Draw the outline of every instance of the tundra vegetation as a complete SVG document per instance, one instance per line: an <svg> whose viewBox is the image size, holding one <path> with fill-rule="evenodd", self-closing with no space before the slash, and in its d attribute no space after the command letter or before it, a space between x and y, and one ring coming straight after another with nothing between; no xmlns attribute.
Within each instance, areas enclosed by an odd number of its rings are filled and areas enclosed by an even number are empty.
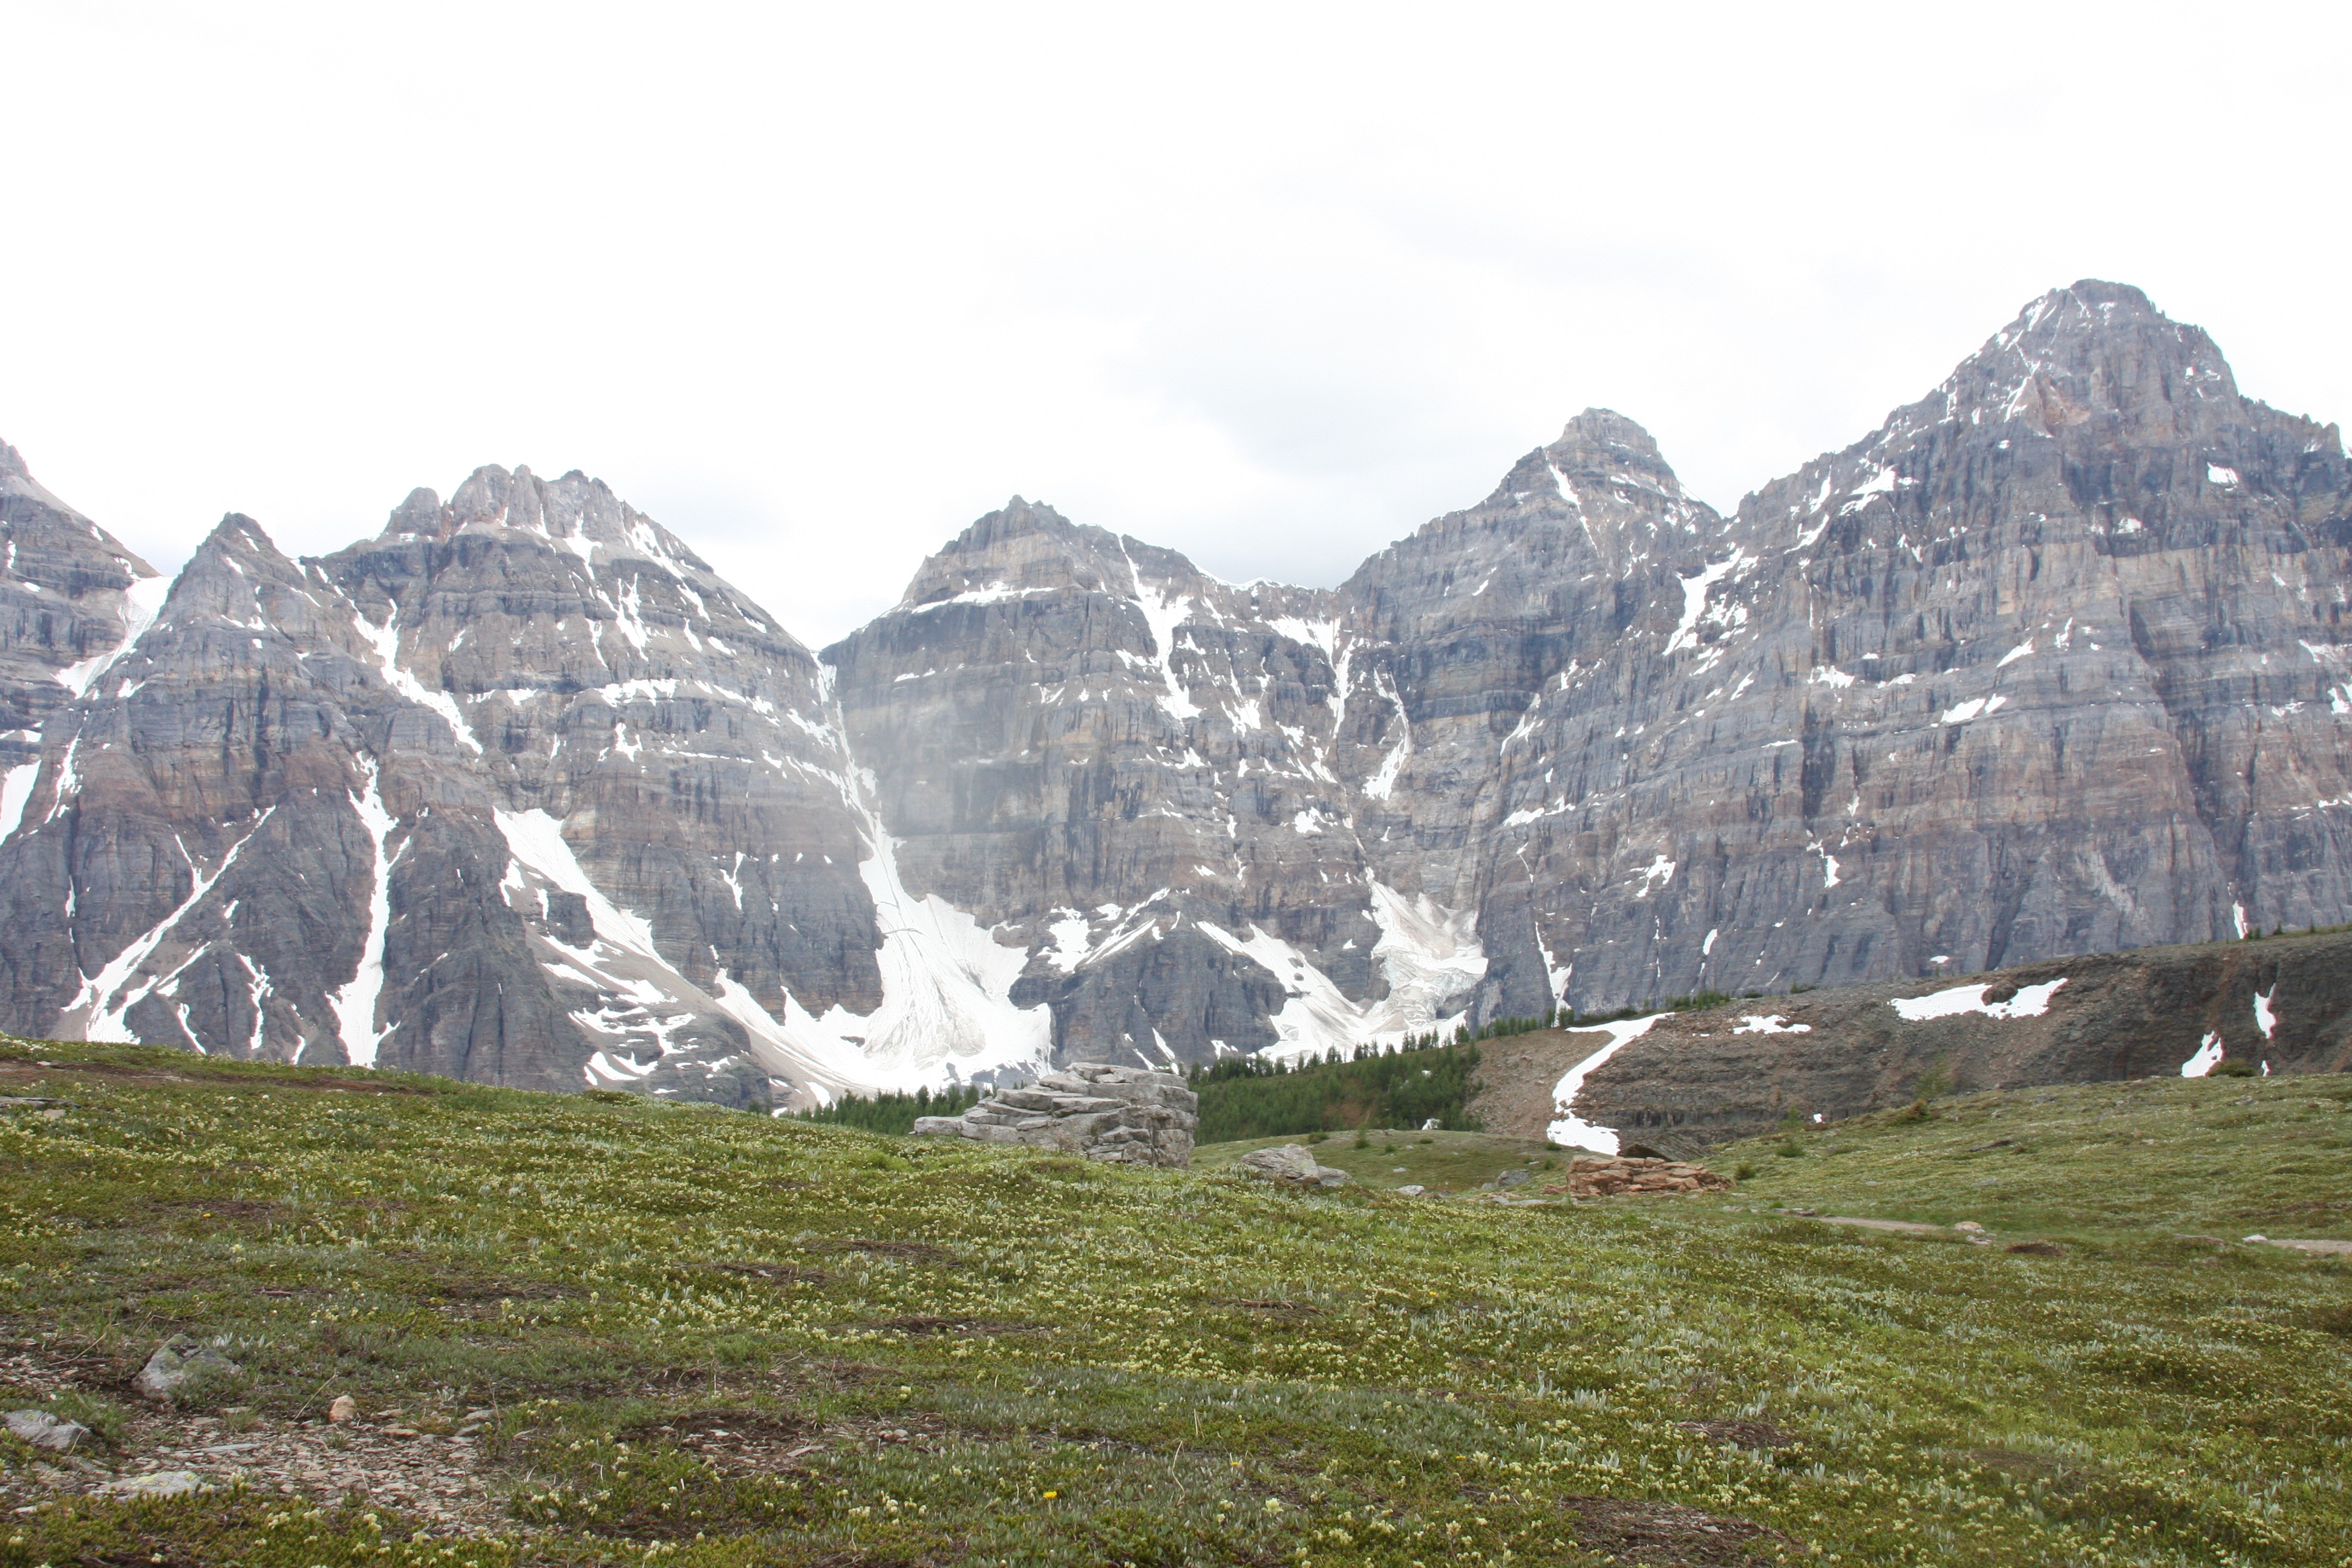
<svg viewBox="0 0 2352 1568"><path fill-rule="evenodd" d="M160 1453L187 1453L215 1490L172 1498L102 1499L69 1460L5 1438L5 1563L504 1568L509 1564L1336 1563L2341 1564L2352 1558L2347 1262L2239 1239L2352 1235L2352 1084L2335 1077L2099 1086L1954 1100L1725 1152L1759 1170L1738 1192L1705 1198L1528 1206L1348 1187L1296 1193L1210 1169L1163 1171L604 1095L538 1096L390 1073L241 1065L139 1047L0 1043L0 1288L8 1408L41 1405L93 1428L80 1462L130 1476ZM483 1503L456 1522L239 1468L245 1444L353 1433L383 1453L428 1450ZM181 1332L218 1347L240 1370L152 1405L129 1382L158 1342ZM1988 1228L1876 1234L1774 1210L1798 1207Z"/></svg>

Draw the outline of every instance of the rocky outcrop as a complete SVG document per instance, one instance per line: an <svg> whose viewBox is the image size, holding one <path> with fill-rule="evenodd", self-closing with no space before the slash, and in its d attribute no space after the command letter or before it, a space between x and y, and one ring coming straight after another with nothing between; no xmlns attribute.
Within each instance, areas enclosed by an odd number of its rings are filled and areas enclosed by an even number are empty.
<svg viewBox="0 0 2352 1568"><path fill-rule="evenodd" d="M1345 1185L1349 1179L1347 1172L1320 1164L1307 1147L1297 1144L1287 1144L1249 1151L1234 1161L1234 1168L1246 1175L1285 1185L1313 1186L1328 1189Z"/></svg>
<svg viewBox="0 0 2352 1568"><path fill-rule="evenodd" d="M1571 1159L1566 1184L1544 1188L1546 1193L1562 1193L1574 1198L1586 1199L1619 1196L1680 1195L1732 1189L1734 1182L1698 1164L1661 1159L1580 1156Z"/></svg>
<svg viewBox="0 0 2352 1568"><path fill-rule="evenodd" d="M1198 1097L1171 1073L1088 1062L1066 1071L1046 1073L1030 1086L998 1091L957 1117L919 1117L911 1130L916 1136L956 1136L982 1142L1053 1149L1107 1163L1181 1167L1190 1165L1197 1126Z"/></svg>
<svg viewBox="0 0 2352 1568"><path fill-rule="evenodd" d="M1469 1109L1492 1131L1608 1148L1718 1143L1766 1131L1790 1116L1833 1120L1911 1102L1918 1094L2204 1074L2229 1058L2268 1073L2352 1071L2352 932L2149 949L2055 960L1985 974L1850 986L1756 998L1608 1028L1536 1032L1486 1046Z"/></svg>
<svg viewBox="0 0 2352 1568"><path fill-rule="evenodd" d="M7 1412L0 1420L11 1436L36 1448L57 1453L68 1453L89 1442L93 1436L89 1428L77 1422L35 1408L26 1408Z"/></svg>
<svg viewBox="0 0 2352 1568"><path fill-rule="evenodd" d="M131 1382L136 1391L149 1399L167 1403L193 1386L216 1385L241 1375L244 1369L219 1350L185 1334L177 1334L158 1346Z"/></svg>

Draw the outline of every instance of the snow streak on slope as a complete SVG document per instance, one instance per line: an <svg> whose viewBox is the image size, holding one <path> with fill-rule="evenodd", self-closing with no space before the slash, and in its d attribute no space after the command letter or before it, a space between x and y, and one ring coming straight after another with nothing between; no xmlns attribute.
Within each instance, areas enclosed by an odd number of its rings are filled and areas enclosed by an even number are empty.
<svg viewBox="0 0 2352 1568"><path fill-rule="evenodd" d="M57 679L78 698L84 695L109 668L135 645L138 638L153 624L169 593L172 580L159 575L135 580L124 590L123 602L125 626L123 637L115 646L104 652L57 671Z"/></svg>
<svg viewBox="0 0 2352 1568"><path fill-rule="evenodd" d="M532 887L533 877L583 900L593 937L587 948L572 948L541 931L533 932L562 963L547 965L558 977L587 985L598 994L601 1005L570 1015L589 1034L615 1037L639 1032L651 1034L665 1055L672 1053L672 1037L698 1013L721 1013L744 1026L762 1068L820 1098L834 1089L866 1081L856 1051L812 1025L803 1010L781 1024L760 1008L745 988L720 971L716 998L692 983L659 955L648 922L614 904L595 887L562 837L562 825L541 809L520 813L498 810L493 816L513 856L502 885L511 906L527 915L548 913L545 890ZM601 1051L596 1059L613 1070L600 1079L593 1063L588 1074L592 1084L642 1077L647 1068Z"/></svg>
<svg viewBox="0 0 2352 1568"><path fill-rule="evenodd" d="M389 886L393 858L386 855L386 842L396 823L383 805L374 763L361 759L366 776L366 793L349 796L352 808L373 840L373 860L368 926L353 978L327 1000L336 1017L347 1060L352 1065L373 1067L384 1031L377 1029L375 1022L383 980L383 959L389 919Z"/></svg>
<svg viewBox="0 0 2352 1568"><path fill-rule="evenodd" d="M1616 1131L1584 1121L1572 1109L1587 1077L1628 1044L1645 1034L1661 1018L1672 1016L1669 1012L1568 1031L1574 1033L1607 1033L1608 1044L1578 1063L1557 1083L1553 1094L1555 1110L1560 1114L1546 1130L1549 1141L1566 1147L1580 1148L1612 1156L1619 1152L1620 1140Z"/></svg>
<svg viewBox="0 0 2352 1568"><path fill-rule="evenodd" d="M1916 998L1893 1000L1890 1004L1906 1021L1920 1021L1976 1012L1998 1020L2041 1016L2046 1012L2052 996L2067 983L2063 977L2047 984L2019 988L2010 1001L1988 1004L1984 999L1990 984L1959 985Z"/></svg>
<svg viewBox="0 0 2352 1568"><path fill-rule="evenodd" d="M443 717L461 748L478 757L484 749L466 723L453 697L448 692L426 689L400 661L396 607L380 628L362 615L353 614L354 627L376 650L382 674L398 693Z"/></svg>
<svg viewBox="0 0 2352 1568"><path fill-rule="evenodd" d="M7 770L0 778L0 844L13 836L21 820L37 778L40 763L36 760Z"/></svg>
<svg viewBox="0 0 2352 1568"><path fill-rule="evenodd" d="M1172 663L1176 629L1191 617L1192 601L1189 595L1174 595L1167 589L1156 584L1148 584L1129 555L1127 561L1135 590L1133 599L1146 618L1154 643L1153 658L1163 678L1168 691L1159 699L1160 705L1180 725L1201 712L1174 672Z"/></svg>
<svg viewBox="0 0 2352 1568"><path fill-rule="evenodd" d="M247 832L225 855L219 867L207 876L189 858L194 885L187 898L163 921L126 946L94 977L87 977L74 1001L64 1010L64 1019L87 1018L79 1037L94 1042L139 1043L123 1020L128 1010L156 989L171 995L170 984L204 948L200 947L169 973L131 989L141 969L183 918L198 906L277 808L273 805L260 814Z"/></svg>
<svg viewBox="0 0 2352 1568"><path fill-rule="evenodd" d="M970 915L933 894L917 897L907 889L898 868L895 842L866 804L856 801L874 854L858 868L875 902L883 945L879 960L885 1000L879 1008L863 1019L836 1005L823 1016L824 1027L847 1040L862 1040L866 1075L884 1087L908 1089L1005 1069L1041 1071L1053 1051L1051 1012L1045 1005L1021 1009L1008 996L1029 961L1026 950L1001 945Z"/></svg>
<svg viewBox="0 0 2352 1568"><path fill-rule="evenodd" d="M775 1020L745 988L722 976L720 1005L756 1034L765 1031L832 1052L837 1086L902 1091L968 1081L976 1074L1033 1075L1049 1064L1052 1052L1051 1009L1013 1005L1008 994L1030 961L1026 949L1003 946L973 917L936 895L915 896L906 886L897 862L897 845L867 798L836 710L817 731L843 753L843 771L833 776L870 851L858 868L876 907L883 1001L870 1015L858 1015L837 1004L814 1017L786 993L784 1020Z"/></svg>

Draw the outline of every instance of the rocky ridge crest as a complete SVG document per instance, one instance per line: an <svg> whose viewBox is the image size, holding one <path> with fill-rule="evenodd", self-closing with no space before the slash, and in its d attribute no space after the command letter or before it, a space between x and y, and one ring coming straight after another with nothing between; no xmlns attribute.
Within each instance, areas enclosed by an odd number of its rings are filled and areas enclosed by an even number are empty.
<svg viewBox="0 0 2352 1568"><path fill-rule="evenodd" d="M373 1060L541 1088L599 1083L748 1104L1111 1061L1161 1069L1238 1052L1313 1053L1562 1004L1591 1011L1688 992L1888 980L2346 917L2346 605L2352 483L2336 431L2245 399L2211 341L2122 286L2087 281L2049 293L1881 429L1717 512L1685 494L1651 438L1620 414L1590 409L1515 465L1491 496L1376 553L1337 590L1221 583L1180 555L1013 499L924 563L899 605L819 657L597 480L480 468L448 500L414 491L375 537L314 562L287 560L249 519L226 519L170 585L0 451L1 913L22 936L0 959L0 1023L23 1034L123 1036L278 1059Z"/></svg>

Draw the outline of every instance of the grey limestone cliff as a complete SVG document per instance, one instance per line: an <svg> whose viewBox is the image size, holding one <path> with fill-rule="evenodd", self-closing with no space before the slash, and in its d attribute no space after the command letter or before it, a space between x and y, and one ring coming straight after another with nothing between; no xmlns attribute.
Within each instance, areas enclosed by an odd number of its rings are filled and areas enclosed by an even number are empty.
<svg viewBox="0 0 2352 1568"><path fill-rule="evenodd" d="M1591 409L1516 463L1490 496L1378 552L1333 590L1223 583L1178 554L1014 499L926 561L898 605L819 656L598 481L483 468L447 500L415 491L375 536L318 561L289 561L248 519L227 519L170 586L0 449L0 1025L290 1059L376 1061L540 1087L611 1084L750 1105L1105 1062L1160 1069L1238 1052L1313 1053L1503 1016L1967 972L2347 917L2352 484L2337 431L2245 398L2212 342L2127 288L2088 280L2048 294L1878 430L1718 511L1685 493L1653 439L1622 415Z"/></svg>

